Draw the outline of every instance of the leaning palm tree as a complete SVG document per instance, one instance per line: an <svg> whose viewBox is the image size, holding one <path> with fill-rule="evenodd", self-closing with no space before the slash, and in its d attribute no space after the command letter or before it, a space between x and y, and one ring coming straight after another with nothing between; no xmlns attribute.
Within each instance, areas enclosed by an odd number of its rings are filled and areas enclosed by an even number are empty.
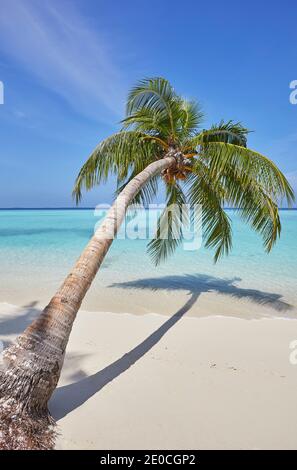
<svg viewBox="0 0 297 470"><path fill-rule="evenodd" d="M69 337L77 312L124 218L129 205L136 202L149 203L156 194L160 181L166 186L166 207L158 222L156 236L147 247L156 265L174 251L181 239L174 235L181 230L182 219L175 215L169 217L167 240L160 235L171 204L181 207L186 202L202 206L205 245L213 249L215 261L230 251L232 241L230 220L224 209L225 204L237 207L242 218L263 236L265 250L270 251L280 234L281 226L277 205L281 198L291 204L294 198L292 189L283 174L270 159L246 147L248 130L238 123L223 121L207 130L200 129L203 115L197 103L185 100L176 93L168 81L162 78L154 78L141 81L132 89L128 97L126 115L122 123L122 129L99 144L78 174L73 193L78 203L84 190L88 190L103 182L113 173L117 176L118 194L115 202L89 242L67 278L41 314L3 354L0 375L0 447L17 449L30 448L51 448L54 444L55 433L53 420L49 414L47 404L58 382Z"/></svg>

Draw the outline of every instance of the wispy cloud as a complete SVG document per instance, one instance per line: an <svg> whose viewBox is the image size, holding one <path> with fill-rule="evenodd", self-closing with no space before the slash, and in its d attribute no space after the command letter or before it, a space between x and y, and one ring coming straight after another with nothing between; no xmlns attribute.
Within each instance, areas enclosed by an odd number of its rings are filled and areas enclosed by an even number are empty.
<svg viewBox="0 0 297 470"><path fill-rule="evenodd" d="M19 110L15 110L14 113L14 117L15 115L18 119L22 119L26 117L26 113L22 112L24 111Z"/></svg>
<svg viewBox="0 0 297 470"><path fill-rule="evenodd" d="M33 74L41 84L53 92L63 97L72 107L89 116L102 118L102 113L106 112L108 116L121 114L125 90L122 73L113 58L114 52L106 36L91 28L78 9L78 3L61 1L55 2L44 0L1 0L0 33L0 47L8 57L12 58L23 66L27 73Z"/></svg>

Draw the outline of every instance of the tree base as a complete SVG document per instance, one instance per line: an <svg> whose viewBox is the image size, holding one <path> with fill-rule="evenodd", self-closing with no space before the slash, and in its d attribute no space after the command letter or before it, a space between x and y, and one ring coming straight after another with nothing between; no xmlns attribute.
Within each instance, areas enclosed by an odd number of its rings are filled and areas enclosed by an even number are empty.
<svg viewBox="0 0 297 470"><path fill-rule="evenodd" d="M20 411L20 407L14 403L9 403L9 400L5 401L0 401L0 450L50 450L54 449L56 437L57 437L56 424L54 420L51 416L48 410L38 416L25 410Z"/></svg>
<svg viewBox="0 0 297 470"><path fill-rule="evenodd" d="M34 337L23 335L0 356L0 449L7 450L49 450L54 448L56 436L56 424L48 409L48 402L57 384L63 362L63 355L57 347L54 354L48 346L46 341L34 344Z"/></svg>

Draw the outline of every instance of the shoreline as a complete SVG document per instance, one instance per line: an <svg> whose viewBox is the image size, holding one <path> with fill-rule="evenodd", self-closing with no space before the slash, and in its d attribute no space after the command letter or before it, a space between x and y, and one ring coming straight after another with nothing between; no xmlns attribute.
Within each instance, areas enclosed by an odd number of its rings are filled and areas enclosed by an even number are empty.
<svg viewBox="0 0 297 470"><path fill-rule="evenodd" d="M266 318L280 318L297 319L297 307L294 300L273 292L267 292L230 283L229 280L219 279L214 282L210 279L199 281L195 284L196 279L180 287L175 284L181 281L179 277L168 276L164 278L154 278L135 280L119 283L109 287L100 285L100 279L95 280L81 306L81 311L94 312L110 312L121 315L124 311L136 316L142 316L153 312L159 315L167 317L172 315L192 297L193 301L187 313L188 317L202 318L216 315L233 318L239 318L248 320ZM11 286L4 296L0 289L0 304L4 303L24 309L30 308L43 309L59 286L58 282L51 282L49 286L44 282L40 282L29 289L22 289L16 296L15 286Z"/></svg>

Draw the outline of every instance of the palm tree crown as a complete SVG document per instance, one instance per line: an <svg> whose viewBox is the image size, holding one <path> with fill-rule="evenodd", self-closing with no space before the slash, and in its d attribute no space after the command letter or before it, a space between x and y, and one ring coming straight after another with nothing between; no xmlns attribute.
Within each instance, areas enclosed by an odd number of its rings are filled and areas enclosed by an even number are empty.
<svg viewBox="0 0 297 470"><path fill-rule="evenodd" d="M290 206L294 200L293 190L283 174L271 160L257 152L247 148L247 136L249 131L239 123L223 121L207 130L201 128L203 114L197 102L187 100L178 95L167 80L160 77L141 80L129 93L126 108L126 116L122 123L122 129L99 144L79 172L73 192L77 202L81 199L83 189L88 190L106 180L111 173L117 175L117 192L121 191L134 177L151 163L170 155L175 156L176 163L155 176L141 189L133 202L141 202L147 205L157 193L159 183L162 181L166 188L166 207L158 222L156 237L149 243L148 250L156 264L167 257L176 247L182 238L172 235L181 229L181 221L179 217L171 217L167 240L159 236L170 205L175 204L179 206L187 202L201 205L202 210L205 246L215 250L215 260L228 253L232 244L232 232L230 219L224 210L225 205L237 207L242 219L247 222L262 235L265 249L269 252L280 234L281 226L278 209L279 201L285 199Z"/></svg>

